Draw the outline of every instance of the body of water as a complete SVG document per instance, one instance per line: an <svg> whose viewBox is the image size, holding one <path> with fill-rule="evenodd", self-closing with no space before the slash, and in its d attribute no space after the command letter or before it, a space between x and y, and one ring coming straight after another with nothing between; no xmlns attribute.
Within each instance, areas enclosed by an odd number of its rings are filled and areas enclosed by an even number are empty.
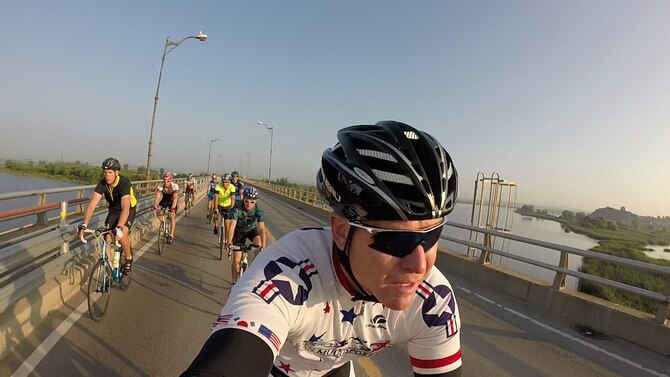
<svg viewBox="0 0 670 377"><path fill-rule="evenodd" d="M509 211L507 228L515 235L577 248L587 250L597 245L596 241L588 237L573 233L567 233L563 230L558 222L525 216ZM552 249L548 249L523 243L496 238L494 248L542 262L557 266L560 256L560 252ZM501 259L494 257L493 262L504 266L509 269L553 283L555 272L548 270L511 259ZM448 217L448 221L464 224L470 224L472 208L470 204L457 203L455 210ZM470 235L469 231L451 227L445 227L445 234L462 239L469 239ZM467 253L467 246L441 240L441 245L464 255ZM582 263L582 256L569 255L569 265L570 270L577 271ZM577 290L577 279L569 276L566 281L567 287ZM500 215L501 222L504 221L504 214ZM480 234L478 242L482 242L483 238Z"/></svg>
<svg viewBox="0 0 670 377"><path fill-rule="evenodd" d="M65 182L27 176L14 175L0 172L0 194L37 190L51 188L60 188L80 186L80 184L69 182ZM0 201L0 213L5 211L39 205L38 196L33 196L29 197L4 200ZM36 222L36 215L0 222L0 232ZM47 203L59 202L75 198L76 194L73 192L67 193L51 194L47 196ZM53 210L48 213L49 217L58 216L59 210ZM90 191L87 191L84 196L90 196Z"/></svg>

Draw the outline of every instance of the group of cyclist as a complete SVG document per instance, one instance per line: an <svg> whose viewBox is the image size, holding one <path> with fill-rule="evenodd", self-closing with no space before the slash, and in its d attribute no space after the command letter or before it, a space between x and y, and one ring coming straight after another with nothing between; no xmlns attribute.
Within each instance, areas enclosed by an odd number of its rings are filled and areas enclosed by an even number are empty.
<svg viewBox="0 0 670 377"><path fill-rule="evenodd" d="M259 191L250 186L245 188L236 170L229 174L224 174L220 183L216 174L212 175L208 187L208 216L210 216L209 208L214 208L214 234L218 234L220 221L224 221L226 232L224 236L229 259L231 258L233 244L240 245L248 240L264 249L266 242L264 219L264 211L255 205L259 195ZM119 174L120 162L111 156L102 163L103 177L96 187L85 212L83 222L79 227L79 234L82 234L100 200L104 196L109 204L108 216L105 221L105 228L118 228L116 237L122 246L126 260L124 266L126 273L130 273L133 259L131 247L128 235L135 218L136 199L130 181ZM152 210L156 210L156 216L163 222L163 212L167 211L170 224L170 233L167 238L167 244L173 244L176 225L176 215L179 203L180 187L174 180L174 173L167 172L162 176L163 180L156 187ZM196 180L190 172L184 182L184 197L193 201L196 190ZM234 285L241 258L241 252L236 251L231 268Z"/></svg>
<svg viewBox="0 0 670 377"><path fill-rule="evenodd" d="M256 245L260 245L260 251L266 246L266 231L264 221L264 211L256 205L259 195L258 189L249 186L245 187L239 178L238 172L234 171L229 174L223 174L219 183L217 175L213 174L208 185L208 209L211 209L211 215L209 210L207 216L214 216L213 234L218 235L222 220L225 231L224 238L229 259L233 257L231 269L233 284L236 283L242 255L241 251L232 252L234 245L243 245L247 240Z"/></svg>

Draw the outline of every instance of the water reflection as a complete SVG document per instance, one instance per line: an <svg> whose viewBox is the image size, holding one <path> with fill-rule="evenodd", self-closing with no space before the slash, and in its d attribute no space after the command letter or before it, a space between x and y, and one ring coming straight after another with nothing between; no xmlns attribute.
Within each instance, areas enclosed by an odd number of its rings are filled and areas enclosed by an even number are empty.
<svg viewBox="0 0 670 377"><path fill-rule="evenodd" d="M567 233L563 230L558 222L524 216L514 213L511 219L511 233L515 235L587 250L597 245L596 241L585 236L573 233ZM495 243L495 248L513 254L544 262L556 266L560 257L560 251L544 248L514 241L503 240L498 238ZM496 257L493 262L502 265L511 270L541 279L550 283L554 281L555 272L511 259L500 260ZM469 204L459 203L453 212L448 217L449 221L465 224L470 224L470 218L472 209ZM445 226L445 230L450 236L462 239L469 239L470 231ZM440 241L440 245L464 255L468 252L466 246L446 241ZM582 257L570 254L568 266L570 270L577 271L582 263ZM566 287L576 290L578 279L569 276L566 281ZM483 239L480 234L478 243Z"/></svg>

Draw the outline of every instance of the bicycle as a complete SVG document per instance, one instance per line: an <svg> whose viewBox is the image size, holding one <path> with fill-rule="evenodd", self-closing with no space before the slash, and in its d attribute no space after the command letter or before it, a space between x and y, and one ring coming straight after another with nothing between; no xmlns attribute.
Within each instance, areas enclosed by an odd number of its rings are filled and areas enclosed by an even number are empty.
<svg viewBox="0 0 670 377"><path fill-rule="evenodd" d="M221 217L220 222L218 238L220 255L219 256L219 260L223 260L223 255L224 249L228 248L227 247L225 233L226 230L225 225L225 220L222 214L217 215ZM232 255L228 254L228 259L230 259Z"/></svg>
<svg viewBox="0 0 670 377"><path fill-rule="evenodd" d="M162 209L162 214L160 217L160 224L158 234L158 238L157 245L158 253L160 256L165 248L165 244L170 233L170 229L171 223L168 215L172 212L172 208Z"/></svg>
<svg viewBox="0 0 670 377"><path fill-rule="evenodd" d="M189 215L193 206L193 191L187 191L185 194L185 202L184 215L187 216Z"/></svg>
<svg viewBox="0 0 670 377"><path fill-rule="evenodd" d="M208 207L208 212L207 216L208 220L208 224L211 224L212 220L213 222L213 218L215 211L215 205L210 206L212 207ZM209 203L208 204L209 206Z"/></svg>
<svg viewBox="0 0 670 377"><path fill-rule="evenodd" d="M248 259L248 255L249 251L253 251L257 254L261 250L261 246L256 244L246 244L242 245L233 245L232 248L233 251L242 251L242 257L240 263L240 267L238 272L236 281L239 281L242 275L247 269L249 264Z"/></svg>
<svg viewBox="0 0 670 377"><path fill-rule="evenodd" d="M116 239L114 229L108 229L103 227L94 230L84 229L80 239L85 245L88 241L84 238L84 234L93 234L96 242L96 248L101 256L98 261L92 268L88 283L87 294L88 307L91 318L96 321L100 321L103 317L108 307L109 302L109 298L111 294L110 287L116 285L122 290L126 290L130 284L132 279L130 274L126 274L124 269L120 265L120 259L123 254L122 248ZM113 248L113 259L111 263L107 254L108 247ZM105 240L105 235L109 235L112 239L109 243Z"/></svg>

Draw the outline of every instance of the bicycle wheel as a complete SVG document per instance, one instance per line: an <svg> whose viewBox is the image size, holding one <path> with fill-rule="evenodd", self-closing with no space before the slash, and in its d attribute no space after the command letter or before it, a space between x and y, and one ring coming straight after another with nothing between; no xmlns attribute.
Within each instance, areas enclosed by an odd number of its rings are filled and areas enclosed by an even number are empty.
<svg viewBox="0 0 670 377"><path fill-rule="evenodd" d="M166 225L164 220L160 225L159 228L158 240L157 242L158 254L161 255L163 250L165 246L166 238L166 233L165 231Z"/></svg>
<svg viewBox="0 0 670 377"><path fill-rule="evenodd" d="M219 228L219 249L220 251L219 260L222 260L225 247L225 228L222 222L222 224ZM223 218L221 221L223 222Z"/></svg>
<svg viewBox="0 0 670 377"><path fill-rule="evenodd" d="M236 280L239 282L239 280L244 272L245 272L247 268L246 255L245 256L243 252L243 256L242 259L240 263L240 266L237 278Z"/></svg>
<svg viewBox="0 0 670 377"><path fill-rule="evenodd" d="M93 266L89 278L87 296L89 313L92 319L99 322L103 317L107 309L111 292L111 286L112 274L110 265L101 259Z"/></svg>

